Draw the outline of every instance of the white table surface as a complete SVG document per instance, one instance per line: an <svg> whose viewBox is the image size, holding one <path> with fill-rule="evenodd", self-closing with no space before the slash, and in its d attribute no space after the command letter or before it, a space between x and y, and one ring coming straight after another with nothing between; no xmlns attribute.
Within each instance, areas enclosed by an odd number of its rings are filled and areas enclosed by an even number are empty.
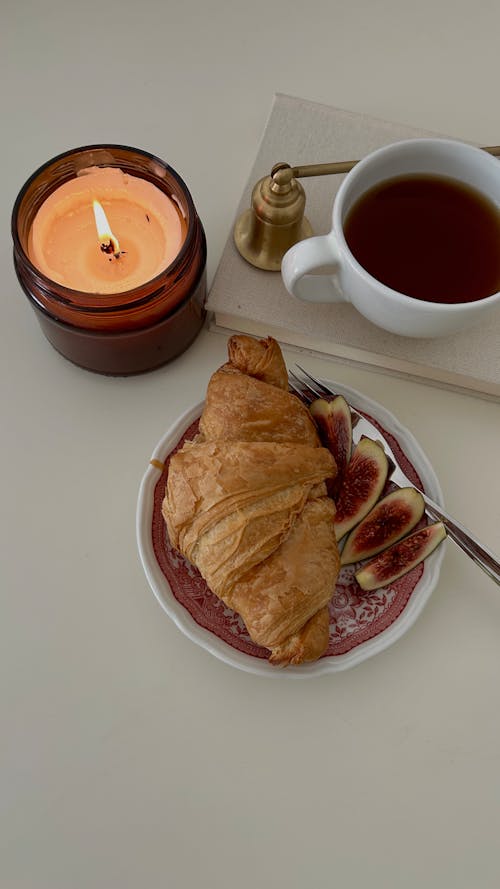
<svg viewBox="0 0 500 889"><path fill-rule="evenodd" d="M46 342L14 276L9 232L11 205L28 174L55 154L78 145L107 141L140 146L166 159L187 181L207 232L211 281L276 90L489 144L500 142L498 106L500 6L491 1L314 0L298 10L286 2L193 2L110 0L23 2L1 3L2 190L1 455L2 459L0 889L171 889L277 887L417 887L493 889L499 885L500 717L500 590L449 542L439 584L417 624L392 648L348 672L301 682L266 680L230 668L190 642L159 609L138 561L134 525L138 486L154 445L177 414L202 397L208 376L225 358L225 338L204 330L184 356L154 373L128 379L97 376L66 363ZM491 549L500 550L499 405L312 358L308 367L348 384L381 402L415 433L438 473L447 504Z"/></svg>

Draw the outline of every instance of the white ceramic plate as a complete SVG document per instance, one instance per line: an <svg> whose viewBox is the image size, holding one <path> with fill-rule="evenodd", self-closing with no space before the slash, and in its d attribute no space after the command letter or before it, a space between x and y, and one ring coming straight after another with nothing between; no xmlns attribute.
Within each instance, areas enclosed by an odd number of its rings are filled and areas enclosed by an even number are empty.
<svg viewBox="0 0 500 889"><path fill-rule="evenodd" d="M230 665L260 675L291 678L308 677L347 669L385 649L403 635L418 617L437 583L444 550L443 544L422 564L388 587L371 593L362 593L353 577L356 565L342 568L330 608L330 643L326 655L316 662L279 670L269 664L266 651L252 643L240 618L211 593L196 569L170 547L161 513L161 503L165 489L166 471L150 463L142 480L138 499L136 525L139 554L149 583L160 604L169 616L190 639ZM411 480L421 485L435 502L443 504L442 492L432 466L412 434L383 407L360 393L342 385L329 383L332 387L376 424L388 435L398 461ZM167 466L169 456L185 439L193 436L203 407L201 402L186 411L164 435L154 450L151 459Z"/></svg>

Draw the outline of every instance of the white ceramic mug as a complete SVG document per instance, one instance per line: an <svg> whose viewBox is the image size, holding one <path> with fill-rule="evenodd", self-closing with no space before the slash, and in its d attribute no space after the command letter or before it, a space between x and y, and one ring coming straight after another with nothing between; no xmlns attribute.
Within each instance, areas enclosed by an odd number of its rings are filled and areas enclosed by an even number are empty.
<svg viewBox="0 0 500 889"><path fill-rule="evenodd" d="M377 150L356 164L343 181L334 201L331 230L327 235L313 237L295 244L285 255L282 264L282 277L288 292L301 299L312 302L349 302L366 318L383 329L400 335L418 337L435 337L456 332L480 320L491 308L500 304L500 292L473 302L449 304L416 299L396 291L378 281L363 268L352 254L346 242L343 226L348 211L365 192L377 184L393 177L416 174L433 174L455 179L479 191L500 209L500 163L496 158L481 149L456 141L441 139L415 139L392 144ZM325 265L334 266L333 274L309 274Z"/></svg>

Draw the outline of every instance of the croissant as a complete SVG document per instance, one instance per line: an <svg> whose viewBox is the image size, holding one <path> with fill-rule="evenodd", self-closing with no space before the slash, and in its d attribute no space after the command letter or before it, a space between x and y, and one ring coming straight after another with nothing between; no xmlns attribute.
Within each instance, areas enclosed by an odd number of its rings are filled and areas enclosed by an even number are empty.
<svg viewBox="0 0 500 889"><path fill-rule="evenodd" d="M339 570L339 558L333 527L335 506L327 495L325 480L336 476L335 462L329 451L321 447L315 426L306 407L288 391L287 372L279 345L271 337L260 341L240 335L231 337L228 344L229 361L211 376L197 436L171 457L162 510L171 544L198 568L211 590L229 607L240 614L253 641L270 650L270 662L285 666L319 658L327 649L329 634L329 604Z"/></svg>

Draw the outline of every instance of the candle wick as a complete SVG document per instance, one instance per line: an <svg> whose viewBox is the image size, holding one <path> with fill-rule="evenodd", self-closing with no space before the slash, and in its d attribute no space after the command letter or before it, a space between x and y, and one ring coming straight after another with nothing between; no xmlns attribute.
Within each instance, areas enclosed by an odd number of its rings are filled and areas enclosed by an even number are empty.
<svg viewBox="0 0 500 889"><path fill-rule="evenodd" d="M113 254L116 260L120 258L121 252L115 240L111 238L100 242L100 250L108 255Z"/></svg>

